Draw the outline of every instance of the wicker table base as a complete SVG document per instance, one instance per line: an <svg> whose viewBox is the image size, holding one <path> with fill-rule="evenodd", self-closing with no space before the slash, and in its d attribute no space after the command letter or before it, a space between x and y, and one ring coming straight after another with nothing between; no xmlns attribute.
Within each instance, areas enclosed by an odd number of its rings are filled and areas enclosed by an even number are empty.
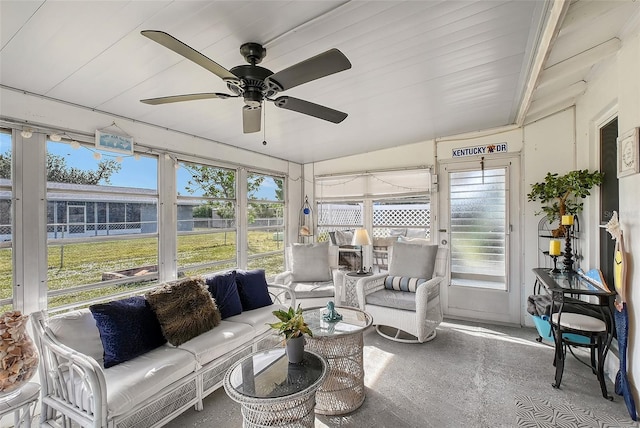
<svg viewBox="0 0 640 428"><path fill-rule="evenodd" d="M361 406L365 398L363 355L363 331L371 325L372 319L367 313L354 308L338 307L337 311L343 315L343 320L334 325L321 320L323 309L310 309L303 312L314 333L314 337L306 337L306 349L313 351L327 358L329 369L329 375L316 392L316 401L315 412L324 415L340 415L352 412Z"/></svg>
<svg viewBox="0 0 640 428"><path fill-rule="evenodd" d="M326 357L329 364L329 376L316 392L316 403L315 412L324 415L338 415L352 412L361 406L365 398L363 359L363 336L361 332L354 335L329 337L307 338L306 348Z"/></svg>

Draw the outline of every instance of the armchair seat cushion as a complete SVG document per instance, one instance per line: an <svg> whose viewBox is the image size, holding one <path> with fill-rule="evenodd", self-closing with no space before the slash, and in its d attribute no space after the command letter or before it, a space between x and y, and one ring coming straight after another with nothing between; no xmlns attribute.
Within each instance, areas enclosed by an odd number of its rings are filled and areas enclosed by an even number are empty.
<svg viewBox="0 0 640 428"><path fill-rule="evenodd" d="M335 287L332 281L322 281L320 282L293 282L289 285L293 292L295 293L296 299L323 297L335 297Z"/></svg>
<svg viewBox="0 0 640 428"><path fill-rule="evenodd" d="M410 311L416 311L416 293L397 291L385 289L381 289L366 296L366 304Z"/></svg>
<svg viewBox="0 0 640 428"><path fill-rule="evenodd" d="M366 295L365 300L366 305L372 305L405 310L416 311L416 292L392 290L385 288ZM433 301L439 294L439 287L432 287L428 289L427 300L429 302Z"/></svg>

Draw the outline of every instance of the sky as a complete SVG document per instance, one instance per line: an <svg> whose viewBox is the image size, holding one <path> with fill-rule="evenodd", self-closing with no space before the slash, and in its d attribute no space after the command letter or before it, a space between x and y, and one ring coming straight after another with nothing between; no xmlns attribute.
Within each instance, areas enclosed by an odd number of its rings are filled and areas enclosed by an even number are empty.
<svg viewBox="0 0 640 428"><path fill-rule="evenodd" d="M49 141L46 148L50 153L65 157L67 166L85 170L95 170L100 160L94 159L94 153L99 152L102 156L101 160L116 159L118 155L122 157L121 170L110 177L111 186L126 187L132 187L157 190L157 164L154 157L140 156L136 161L135 156L100 150L84 145L75 150L70 144L63 142L53 142ZM272 179L268 179L263 182L260 190L257 194L257 199L275 199L275 191L277 187ZM179 193L183 195L201 196L201 193L190 194L184 189L191 174L184 168L178 168L177 173L177 185ZM6 153L11 147L11 134L0 133L0 153Z"/></svg>

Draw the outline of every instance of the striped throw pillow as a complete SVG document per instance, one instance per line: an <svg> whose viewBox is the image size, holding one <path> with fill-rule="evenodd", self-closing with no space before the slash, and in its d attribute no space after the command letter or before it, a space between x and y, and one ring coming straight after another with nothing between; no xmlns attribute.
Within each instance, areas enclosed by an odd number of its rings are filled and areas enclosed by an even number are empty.
<svg viewBox="0 0 640 428"><path fill-rule="evenodd" d="M385 288L391 290L413 292L415 292L418 285L427 282L427 279L422 278L418 278L395 276L388 276L385 280Z"/></svg>

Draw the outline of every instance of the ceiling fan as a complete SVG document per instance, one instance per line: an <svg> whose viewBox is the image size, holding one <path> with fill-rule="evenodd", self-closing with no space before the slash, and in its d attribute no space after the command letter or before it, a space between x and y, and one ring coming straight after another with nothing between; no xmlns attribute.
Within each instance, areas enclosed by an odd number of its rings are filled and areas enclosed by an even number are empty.
<svg viewBox="0 0 640 428"><path fill-rule="evenodd" d="M199 93L153 98L141 100L142 103L153 105L195 100L218 98L222 99L243 97L245 104L243 108L243 133L259 132L261 128L261 112L263 100L273 102L277 107L308 115L335 123L340 123L347 117L346 113L307 101L287 96L273 97L278 93L308 82L351 68L351 64L343 53L334 48L275 73L258 65L266 55L266 48L257 43L244 43L240 48L240 53L249 64L236 66L228 70L201 53L165 32L145 29L141 34L201 66L224 80L232 94L220 93Z"/></svg>

